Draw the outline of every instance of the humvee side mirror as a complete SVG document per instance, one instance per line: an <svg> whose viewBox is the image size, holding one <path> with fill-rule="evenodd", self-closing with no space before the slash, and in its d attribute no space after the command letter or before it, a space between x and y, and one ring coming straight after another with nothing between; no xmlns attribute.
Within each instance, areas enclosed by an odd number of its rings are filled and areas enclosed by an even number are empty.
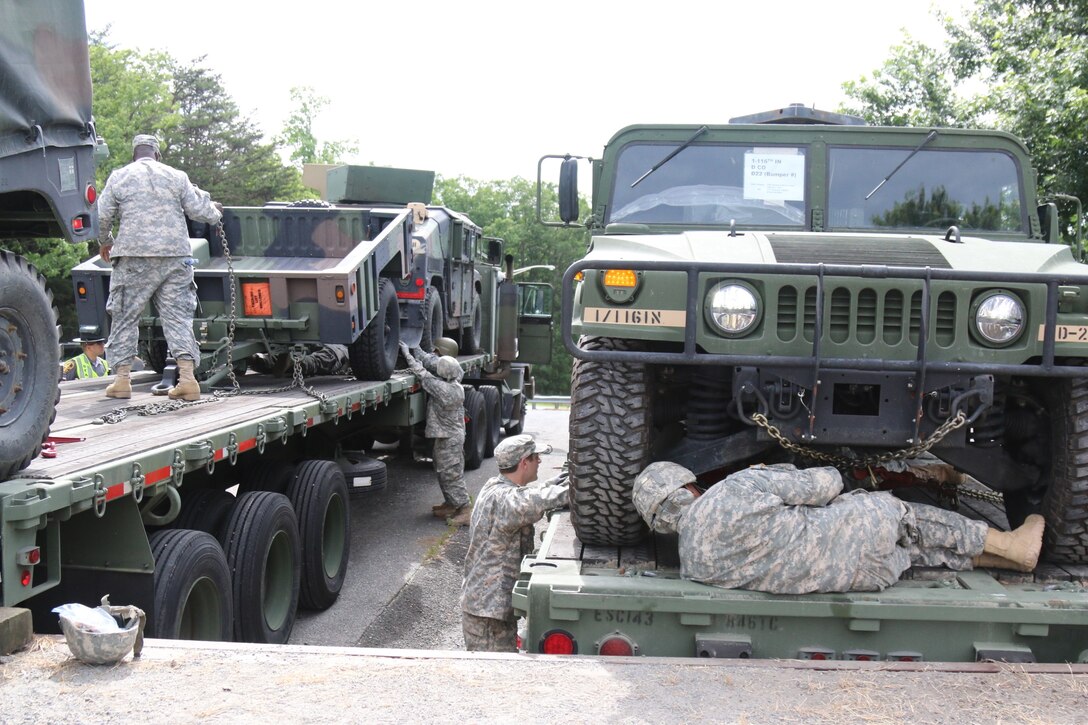
<svg viewBox="0 0 1088 725"><path fill-rule="evenodd" d="M1048 243L1060 243L1058 211L1055 203L1051 202L1039 206L1037 210L1042 230L1044 240Z"/></svg>
<svg viewBox="0 0 1088 725"><path fill-rule="evenodd" d="M579 212L578 205L577 172L577 159L568 157L562 160L560 170L558 198L559 204L559 215L561 220L567 224L577 221Z"/></svg>
<svg viewBox="0 0 1088 725"><path fill-rule="evenodd" d="M503 239L491 238L487 240L487 251L486 256L488 264L499 265L503 262Z"/></svg>

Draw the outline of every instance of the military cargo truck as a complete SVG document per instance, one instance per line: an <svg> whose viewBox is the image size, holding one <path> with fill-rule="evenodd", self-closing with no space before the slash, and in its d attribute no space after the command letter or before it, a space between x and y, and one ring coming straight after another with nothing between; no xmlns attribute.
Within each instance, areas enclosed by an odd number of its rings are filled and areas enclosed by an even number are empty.
<svg viewBox="0 0 1088 725"><path fill-rule="evenodd" d="M83 6L79 0L59 0L48 3L4 3L0 8L0 152L0 239L62 238L70 242L96 238L94 155L99 148L91 113L91 84ZM25 259L4 250L0 253L0 481L26 466L39 451L52 419L57 393L57 363L59 348L56 313L43 279Z"/></svg>
<svg viewBox="0 0 1088 725"><path fill-rule="evenodd" d="M633 125L616 133L599 158L545 157L540 164L559 162L560 225L577 223L577 165L590 163L593 185L588 252L563 276L563 337L575 359L571 411L571 515L579 540L590 545L632 544L646 533L629 495L635 475L653 460L677 461L709 481L752 462L784 457L866 471L890 460L930 452L998 492L1013 526L1034 510L1047 517L1046 556L1050 561L1085 563L1088 557L1088 480L1082 465L1088 384L1088 271L1081 247L1062 242L1056 205L1037 198L1032 162L1020 140L999 131L869 127L857 119L795 106L718 125Z"/></svg>

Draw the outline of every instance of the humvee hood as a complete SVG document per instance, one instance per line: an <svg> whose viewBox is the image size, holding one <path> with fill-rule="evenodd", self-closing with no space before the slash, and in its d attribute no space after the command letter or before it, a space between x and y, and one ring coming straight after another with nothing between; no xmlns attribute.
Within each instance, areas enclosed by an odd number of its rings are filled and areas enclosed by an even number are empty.
<svg viewBox="0 0 1088 725"><path fill-rule="evenodd" d="M1063 270L1074 273L1080 270L1067 246L1037 242L1001 242L973 237L963 237L961 243L945 241L941 236L908 235L738 232L735 237L724 231L693 231L679 234L605 235L595 236L587 260L674 261L724 262L740 264L778 263L783 264L871 265L1002 272L1057 272Z"/></svg>

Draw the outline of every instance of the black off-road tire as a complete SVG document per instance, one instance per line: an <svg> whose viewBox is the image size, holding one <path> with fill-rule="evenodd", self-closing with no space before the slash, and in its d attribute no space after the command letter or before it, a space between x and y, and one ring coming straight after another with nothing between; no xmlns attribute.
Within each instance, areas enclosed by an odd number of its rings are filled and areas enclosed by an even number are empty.
<svg viewBox="0 0 1088 725"><path fill-rule="evenodd" d="M294 480L288 488L287 495L294 507L299 525L302 561L299 606L313 610L326 610L336 601L345 580L350 554L351 526L349 496L344 474L335 462L324 460L308 460L298 465Z"/></svg>
<svg viewBox="0 0 1088 725"><path fill-rule="evenodd" d="M145 361L149 367L157 373L161 374L165 369L169 355L169 351L168 346L165 340L158 339L154 339L147 342L143 347L144 351L147 356Z"/></svg>
<svg viewBox="0 0 1088 725"><path fill-rule="evenodd" d="M649 464L652 426L652 388L649 371L644 364L574 360L569 424L570 450L570 493L571 519L579 539L583 544L614 546L635 544L645 537L646 527L632 500L633 479ZM581 345L586 350L644 350L639 342L599 337L582 338Z"/></svg>
<svg viewBox="0 0 1088 725"><path fill-rule="evenodd" d="M210 534L218 540L222 540L225 526L236 499L231 493L217 489L196 489L185 493L182 497L181 509L177 517L170 526L175 529L185 529L205 532Z"/></svg>
<svg viewBox="0 0 1088 725"><path fill-rule="evenodd" d="M465 385L465 414L466 415L464 453L465 462L464 466L466 470L475 470L480 467L484 458L484 452L488 421L483 395L474 388Z"/></svg>
<svg viewBox="0 0 1088 725"><path fill-rule="evenodd" d="M433 352L435 341L443 335L444 317L444 312L439 292L435 287L429 286L426 291L423 303L423 330L419 348L427 352Z"/></svg>
<svg viewBox="0 0 1088 725"><path fill-rule="evenodd" d="M460 340L460 352L464 355L473 355L480 347L480 335L482 328L482 308L479 294L474 291L472 295L472 307L468 321L462 318Z"/></svg>
<svg viewBox="0 0 1088 725"><path fill-rule="evenodd" d="M1088 564L1088 470L1084 463L1088 455L1088 378L1060 380L1049 387L1048 410L1050 414L1052 463L1050 481L1043 498L1041 511L1046 521L1044 540L1044 560L1081 565Z"/></svg>
<svg viewBox="0 0 1088 725"><path fill-rule="evenodd" d="M486 432L483 454L485 458L492 458L496 447L502 438L502 407L501 394L495 386L485 385L478 388L484 398L484 405L488 418L488 424Z"/></svg>
<svg viewBox="0 0 1088 725"><path fill-rule="evenodd" d="M399 353L400 329L400 314L395 291L391 283L384 278L379 280L378 297L378 312L360 336L349 347L349 357L352 370L358 380L388 380L394 371Z"/></svg>
<svg viewBox="0 0 1088 725"><path fill-rule="evenodd" d="M60 349L56 310L44 279L35 268L20 256L0 250L0 379L0 482L27 467L39 453L55 416L59 393L59 369Z"/></svg>
<svg viewBox="0 0 1088 725"><path fill-rule="evenodd" d="M149 541L155 563L153 605L153 611L146 628L146 636L154 638L230 641L232 636L233 614L230 573L224 553L218 541L206 532L179 529L164 529L151 534Z"/></svg>
<svg viewBox="0 0 1088 725"><path fill-rule="evenodd" d="M299 599L301 555L297 518L292 505L286 496L273 492L260 491L241 494L233 510L224 535L224 550L231 575L233 608L235 613L234 636L237 641L276 644L286 643L293 628Z"/></svg>

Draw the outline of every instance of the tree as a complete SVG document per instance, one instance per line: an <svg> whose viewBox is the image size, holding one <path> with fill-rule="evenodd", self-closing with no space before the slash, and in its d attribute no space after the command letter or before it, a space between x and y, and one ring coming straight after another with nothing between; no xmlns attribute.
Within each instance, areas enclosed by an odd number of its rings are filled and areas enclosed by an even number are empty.
<svg viewBox="0 0 1088 725"><path fill-rule="evenodd" d="M566 268L583 255L586 242L585 231L581 228L563 229L543 226L536 219L536 184L519 177L497 181L481 181L464 177L440 178L436 179L435 202L465 214L483 229L486 235L504 238L507 253L514 256L516 268L538 264L553 264L557 271L534 270L528 273L525 280L552 282L554 286L552 359L550 364L533 368L538 390L543 394L565 394L570 390L571 357L562 344L560 329L559 281ZM542 190L542 210L544 218L556 218L558 214L558 197L555 187L547 184ZM587 205L583 213L589 214Z"/></svg>
<svg viewBox="0 0 1088 725"><path fill-rule="evenodd" d="M290 88L290 98L295 107L286 122L281 134L277 139L278 145L291 149L290 160L299 169L306 163L321 163L326 164L339 163L346 156L358 152L357 143L342 140L327 142L319 142L313 130L313 122L329 102L328 98L318 95L312 88L303 86Z"/></svg>
<svg viewBox="0 0 1088 725"><path fill-rule="evenodd" d="M874 82L864 79L844 84L844 90L857 106L851 108L873 122L919 122L952 125L989 125L1012 132L1024 140L1039 172L1039 185L1043 195L1066 193L1088 200L1088 101L1088 1L1057 2L1052 0L978 0L972 12L962 22L944 19L949 41L940 52L912 42L896 47ZM978 92L963 99L951 98L951 88L979 88Z"/></svg>
<svg viewBox="0 0 1088 725"><path fill-rule="evenodd" d="M232 205L260 205L271 200L294 200L313 196L302 186L299 172L281 161L274 145L264 142L260 131L253 122L241 115L236 104L223 87L221 76L200 65L201 57L188 66L172 64L173 98L178 120L163 135L164 146L163 153L171 164L186 171L193 182L210 193L215 200Z"/></svg>

